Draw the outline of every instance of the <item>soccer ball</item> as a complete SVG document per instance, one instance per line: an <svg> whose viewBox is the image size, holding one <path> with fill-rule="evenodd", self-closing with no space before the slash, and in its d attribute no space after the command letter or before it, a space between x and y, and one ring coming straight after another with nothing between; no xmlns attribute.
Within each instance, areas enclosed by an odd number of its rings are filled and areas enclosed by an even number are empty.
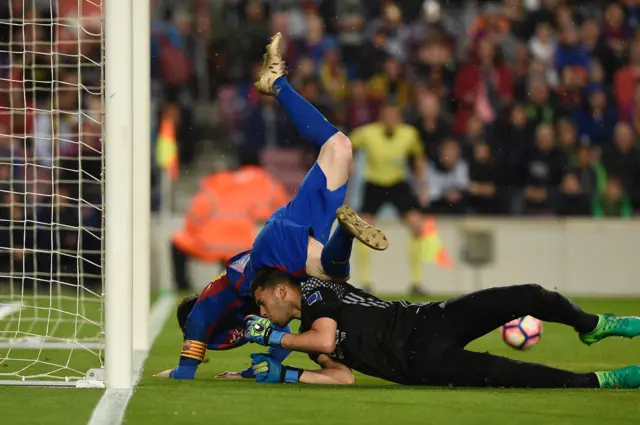
<svg viewBox="0 0 640 425"><path fill-rule="evenodd" d="M525 316L509 322L501 327L501 334L502 338L506 344L516 349L523 350L530 348L537 343L538 343L542 335L543 326L541 321L531 316Z"/></svg>

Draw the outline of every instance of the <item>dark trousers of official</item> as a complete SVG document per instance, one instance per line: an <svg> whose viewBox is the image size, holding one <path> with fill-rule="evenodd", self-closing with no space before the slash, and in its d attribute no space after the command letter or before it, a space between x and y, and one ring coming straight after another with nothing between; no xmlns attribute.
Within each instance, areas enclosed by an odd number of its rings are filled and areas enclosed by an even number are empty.
<svg viewBox="0 0 640 425"><path fill-rule="evenodd" d="M192 284L188 266L189 260L189 256L183 252L172 241L171 245L172 257L172 261L174 280L177 289L181 291L186 291L191 290ZM219 267L224 269L224 262L220 260Z"/></svg>
<svg viewBox="0 0 640 425"><path fill-rule="evenodd" d="M183 291L191 289L191 285L190 278L188 270L188 256L184 253L172 242L171 244L173 272L176 288Z"/></svg>
<svg viewBox="0 0 640 425"><path fill-rule="evenodd" d="M598 316L586 313L569 300L556 292L549 291L538 285L524 285L487 289L462 296L427 309L415 340L415 357L412 361L419 377L419 384L428 385L470 387L556 388L598 388L598 381L595 373L575 373L550 367L540 364L523 362L489 354L464 350L469 343L516 318L531 315L543 321L561 323L572 327L579 332L589 332L597 326Z"/></svg>

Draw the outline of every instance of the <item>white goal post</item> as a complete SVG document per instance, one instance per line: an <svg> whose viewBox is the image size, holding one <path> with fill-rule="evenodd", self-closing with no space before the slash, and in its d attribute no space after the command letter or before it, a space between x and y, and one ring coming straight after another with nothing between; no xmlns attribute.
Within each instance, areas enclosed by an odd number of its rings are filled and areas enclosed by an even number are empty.
<svg viewBox="0 0 640 425"><path fill-rule="evenodd" d="M150 0L6 0L9 16L0 16L0 385L19 385L133 388L133 352L149 350L150 250L150 22Z"/></svg>

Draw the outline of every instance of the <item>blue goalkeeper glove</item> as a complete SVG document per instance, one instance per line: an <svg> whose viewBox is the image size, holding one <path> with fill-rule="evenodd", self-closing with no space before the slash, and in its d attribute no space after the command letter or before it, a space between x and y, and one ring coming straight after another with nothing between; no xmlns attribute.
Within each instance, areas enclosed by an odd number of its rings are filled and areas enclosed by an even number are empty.
<svg viewBox="0 0 640 425"><path fill-rule="evenodd" d="M252 365L240 372L240 374L242 378L254 378L255 376L253 371L253 367Z"/></svg>
<svg viewBox="0 0 640 425"><path fill-rule="evenodd" d="M267 383L298 383L304 370L287 366L284 366L271 357L265 354L255 354L251 354L253 372L255 376L256 382Z"/></svg>
<svg viewBox="0 0 640 425"><path fill-rule="evenodd" d="M265 346L280 347L280 343L285 333L275 329L274 326L268 319L253 315L249 315L246 319L246 324L245 337L251 342Z"/></svg>

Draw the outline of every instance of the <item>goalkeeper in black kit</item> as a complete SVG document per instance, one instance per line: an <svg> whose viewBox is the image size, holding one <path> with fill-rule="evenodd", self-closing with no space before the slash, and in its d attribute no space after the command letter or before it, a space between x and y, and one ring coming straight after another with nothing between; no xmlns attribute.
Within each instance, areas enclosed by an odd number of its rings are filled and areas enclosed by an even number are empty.
<svg viewBox="0 0 640 425"><path fill-rule="evenodd" d="M318 370L303 370L283 365L265 354L252 354L253 369L257 382L299 382L313 384L350 384L354 382L352 369L367 375L402 384L413 385L476 387L565 388L640 388L640 366L631 366L611 371L576 373L539 364L522 362L489 354L466 350L465 345L516 318L531 315L541 320L565 324L574 328L582 342L589 345L610 336L634 337L640 334L640 318L589 314L558 293L533 284L487 289L442 302L408 303L403 301L389 302L381 300L348 284L311 278L301 283L275 268L261 271L252 283L251 289L263 317L251 316L247 318L246 336L251 342L309 353L310 357L322 367ZM284 326L294 319L301 319L300 334L280 334L272 325Z"/></svg>

